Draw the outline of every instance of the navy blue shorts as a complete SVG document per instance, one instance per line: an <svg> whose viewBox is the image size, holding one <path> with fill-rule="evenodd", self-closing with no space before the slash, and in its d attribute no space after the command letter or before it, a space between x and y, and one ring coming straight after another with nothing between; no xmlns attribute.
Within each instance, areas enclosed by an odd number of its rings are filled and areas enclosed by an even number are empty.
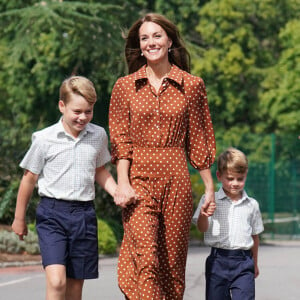
<svg viewBox="0 0 300 300"><path fill-rule="evenodd" d="M93 201L84 202L82 201L71 201L52 199L43 196L36 210L36 226L38 235L43 266L45 267L49 265L60 264L66 266L66 274L68 278L81 279L92 279L98 277L98 250L97 227L97 220Z"/></svg>
<svg viewBox="0 0 300 300"><path fill-rule="evenodd" d="M214 248L212 248L211 252L206 261L206 299L209 300L213 299L216 300L254 300L255 298L254 262L252 258L250 250L229 250Z"/></svg>

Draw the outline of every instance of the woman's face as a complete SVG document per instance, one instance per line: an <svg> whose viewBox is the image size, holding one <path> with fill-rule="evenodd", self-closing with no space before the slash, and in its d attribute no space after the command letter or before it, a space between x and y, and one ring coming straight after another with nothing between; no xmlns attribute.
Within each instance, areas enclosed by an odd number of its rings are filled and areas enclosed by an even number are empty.
<svg viewBox="0 0 300 300"><path fill-rule="evenodd" d="M140 46L142 52L148 63L157 63L168 62L168 49L171 47L172 43L171 39L167 35L164 29L159 25L153 22L144 22L141 26L139 30L139 34Z"/></svg>

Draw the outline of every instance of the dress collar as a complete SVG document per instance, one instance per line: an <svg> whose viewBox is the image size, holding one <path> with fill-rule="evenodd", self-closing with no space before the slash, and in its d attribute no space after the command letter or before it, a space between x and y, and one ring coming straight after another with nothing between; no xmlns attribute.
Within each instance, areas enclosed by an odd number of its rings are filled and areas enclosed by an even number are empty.
<svg viewBox="0 0 300 300"><path fill-rule="evenodd" d="M175 82L179 85L181 86L183 83L183 72L180 68L173 64L170 71L167 75L166 78L170 79L170 80ZM146 72L146 66L148 65L143 65L139 70L135 72L134 77L135 82L142 80L148 80L148 78Z"/></svg>

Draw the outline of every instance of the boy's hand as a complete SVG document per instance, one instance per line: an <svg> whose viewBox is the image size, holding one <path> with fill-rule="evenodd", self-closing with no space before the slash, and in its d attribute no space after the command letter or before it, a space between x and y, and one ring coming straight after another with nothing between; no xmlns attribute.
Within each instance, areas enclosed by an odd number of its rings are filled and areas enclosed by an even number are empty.
<svg viewBox="0 0 300 300"><path fill-rule="evenodd" d="M12 230L18 235L20 240L22 240L24 239L24 235L27 235L28 231L27 226L25 220L18 220L15 218L12 224Z"/></svg>
<svg viewBox="0 0 300 300"><path fill-rule="evenodd" d="M215 200L215 196L214 192L205 193L205 201L201 208L200 215L207 216L207 217L213 215L214 212L216 208Z"/></svg>
<svg viewBox="0 0 300 300"><path fill-rule="evenodd" d="M207 207L203 208L203 211L202 208L200 214L205 216L209 216L213 215L214 212L216 208L216 203L214 202L210 202Z"/></svg>

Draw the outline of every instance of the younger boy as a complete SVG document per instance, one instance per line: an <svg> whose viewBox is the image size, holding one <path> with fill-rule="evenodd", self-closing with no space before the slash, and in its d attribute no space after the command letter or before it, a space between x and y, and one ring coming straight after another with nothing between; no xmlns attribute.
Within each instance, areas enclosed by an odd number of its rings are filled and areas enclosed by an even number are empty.
<svg viewBox="0 0 300 300"><path fill-rule="evenodd" d="M33 133L31 147L20 164L25 171L21 181L18 193L14 220L11 228L22 239L27 233L27 228L25 220L27 205L30 199L36 183L38 181L38 191L41 199L36 212L36 226L39 239L42 261L46 275L46 299L80 300L82 296L82 290L84 279L98 278L98 257L97 222L93 200L95 196L94 180L110 194L114 195L116 184L111 174L103 166L111 159L108 150L108 138L103 128L90 123L93 116L93 108L97 98L96 92L92 82L83 76L72 76L64 81L60 88L60 99L58 105L62 116L58 123L39 131Z"/></svg>
<svg viewBox="0 0 300 300"><path fill-rule="evenodd" d="M203 196L193 217L193 221L197 222L197 226L200 231L204 232L204 242L211 247L211 252L206 261L206 300L212 300L241 299L246 300L255 299L255 287L254 278L258 277L259 271L257 261L258 256L259 234L264 230L258 203L255 199L249 197L244 190L248 169L248 162L246 156L240 151L234 148L229 148L219 156L217 164L217 178L222 183L222 187L215 193L216 207L213 215L208 217L200 213L201 207L205 201Z"/></svg>

